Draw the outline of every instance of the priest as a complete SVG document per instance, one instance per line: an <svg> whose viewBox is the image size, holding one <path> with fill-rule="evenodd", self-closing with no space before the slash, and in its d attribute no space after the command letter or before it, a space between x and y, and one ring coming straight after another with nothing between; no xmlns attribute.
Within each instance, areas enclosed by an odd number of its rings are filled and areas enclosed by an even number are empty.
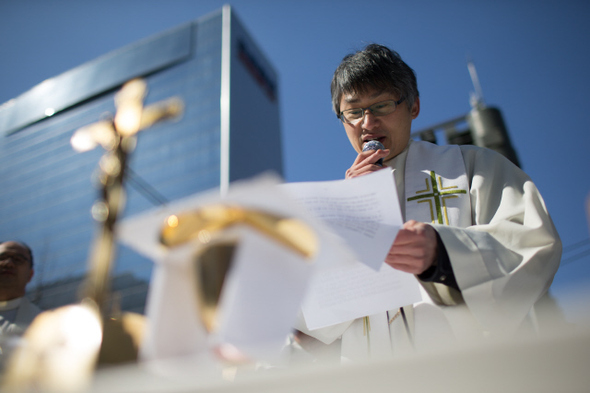
<svg viewBox="0 0 590 393"><path fill-rule="evenodd" d="M392 268L413 274L418 278L423 294L423 302L310 332L302 321L296 341L309 352L325 345L340 347L339 354L345 359L358 360L393 354L436 349L453 343L485 337L503 337L521 332L533 332L537 329L535 304L546 295L558 267L561 255L561 243L540 193L527 175L507 159L493 151L475 146L435 145L427 142L410 140L411 122L420 114L420 101L415 74L396 52L380 45L372 44L360 51L346 56L335 71L331 86L333 109L343 125L350 142L358 155L346 173L348 179L388 168L393 171L405 224L396 237L384 262ZM363 145L375 140L383 145L381 149L363 151Z"/></svg>
<svg viewBox="0 0 590 393"><path fill-rule="evenodd" d="M33 255L31 250L26 244L14 241L0 242L0 335L22 335L31 322L41 311L38 307L29 301L25 296L26 286L32 278L34 273L33 264Z"/></svg>

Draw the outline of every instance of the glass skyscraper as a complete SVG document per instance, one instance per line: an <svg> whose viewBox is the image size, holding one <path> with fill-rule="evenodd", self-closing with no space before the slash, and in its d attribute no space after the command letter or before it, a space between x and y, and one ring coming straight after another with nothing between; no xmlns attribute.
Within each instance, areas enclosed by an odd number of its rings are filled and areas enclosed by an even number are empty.
<svg viewBox="0 0 590 393"><path fill-rule="evenodd" d="M0 240L24 240L35 252L35 276L29 286L29 296L42 308L47 309L77 301L78 288L86 272L90 246L98 225L91 217L90 208L99 195L93 176L103 151L99 148L85 153L74 152L69 140L77 129L97 121L106 113L115 114L114 96L124 82L137 77L144 78L149 86L145 105L178 95L185 103L185 112L180 120L160 123L139 134L137 147L130 160L131 175L126 184L127 202L124 216L130 216L153 206L217 187L222 193L233 180L248 178L269 169L282 176L282 163L277 74L230 8L226 8L187 24L112 52L43 82L0 107ZM152 262L119 245L113 273L113 288L120 296L122 309L142 312L152 266Z"/></svg>

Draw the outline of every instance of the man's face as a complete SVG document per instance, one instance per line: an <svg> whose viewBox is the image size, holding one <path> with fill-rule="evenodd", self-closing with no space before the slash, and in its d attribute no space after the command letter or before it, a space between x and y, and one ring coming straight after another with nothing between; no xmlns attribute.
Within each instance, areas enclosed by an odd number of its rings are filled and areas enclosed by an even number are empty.
<svg viewBox="0 0 590 393"><path fill-rule="evenodd" d="M25 287L31 279L33 275L33 270L31 266L30 256L27 249L17 242L8 241L0 244L0 296L4 298L0 300L8 300L25 295Z"/></svg>
<svg viewBox="0 0 590 393"><path fill-rule="evenodd" d="M420 103L418 97L412 107L409 111L406 100L399 104L395 111L385 116L375 116L369 110L365 111L365 115L363 119L355 125L344 123L344 127L348 137L354 149L359 153L362 151L362 147L365 142L369 140L377 140L381 142L385 148L391 150L390 154L383 160L386 161L396 156L404 150L409 141L412 120L418 116L420 109ZM340 111L358 108L366 108L376 103L388 100L398 100L401 98L392 93L368 90L370 91L361 94L345 93L342 97L340 103Z"/></svg>

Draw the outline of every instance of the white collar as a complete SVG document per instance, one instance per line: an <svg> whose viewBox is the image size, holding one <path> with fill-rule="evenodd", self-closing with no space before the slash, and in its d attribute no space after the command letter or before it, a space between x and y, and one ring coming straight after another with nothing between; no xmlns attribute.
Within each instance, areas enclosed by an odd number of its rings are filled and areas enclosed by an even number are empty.
<svg viewBox="0 0 590 393"><path fill-rule="evenodd" d="M21 297L13 299L6 301L0 301L0 311L2 311L11 310L19 307L23 298L24 297Z"/></svg>

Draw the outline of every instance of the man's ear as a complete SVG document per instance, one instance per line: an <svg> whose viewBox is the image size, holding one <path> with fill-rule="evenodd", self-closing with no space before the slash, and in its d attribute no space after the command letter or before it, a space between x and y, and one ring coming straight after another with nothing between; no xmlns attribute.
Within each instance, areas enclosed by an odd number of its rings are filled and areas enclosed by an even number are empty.
<svg viewBox="0 0 590 393"><path fill-rule="evenodd" d="M30 272L29 277L27 281L27 283L29 283L33 277L34 275L34 269L31 269Z"/></svg>
<svg viewBox="0 0 590 393"><path fill-rule="evenodd" d="M419 115L420 111L420 98L418 97L416 97L415 101L411 109L412 120L413 119L414 119Z"/></svg>

